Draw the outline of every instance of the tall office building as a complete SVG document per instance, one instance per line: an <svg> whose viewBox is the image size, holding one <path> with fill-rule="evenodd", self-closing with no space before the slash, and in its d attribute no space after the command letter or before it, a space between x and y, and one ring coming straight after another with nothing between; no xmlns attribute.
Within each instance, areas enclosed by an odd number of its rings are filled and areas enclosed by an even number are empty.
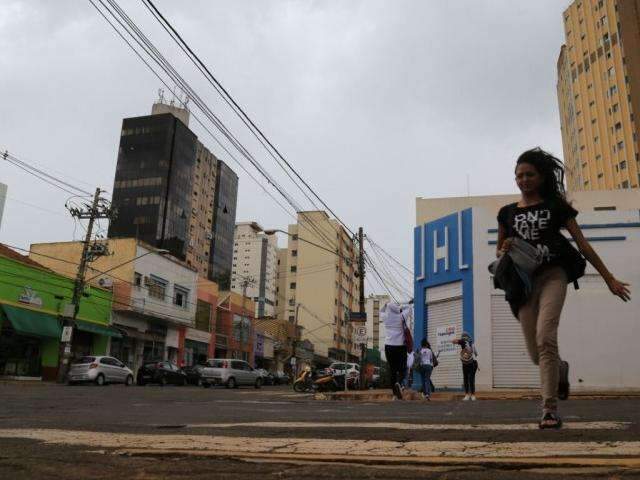
<svg viewBox="0 0 640 480"><path fill-rule="evenodd" d="M207 149L188 127L189 115L188 110L165 104L162 99L153 106L152 115L125 119L123 123L114 184L112 201L118 212L109 229L109 238L135 237L155 247L169 250L171 254L197 269L200 276L216 281L226 278L226 283L219 286L224 289L229 287L238 183L235 173Z"/></svg>
<svg viewBox="0 0 640 480"><path fill-rule="evenodd" d="M214 207L212 222L213 226L211 248L209 259L209 278L218 283L221 290L229 290L231 283L231 277L236 210L238 186L238 177L232 169L222 161L217 160Z"/></svg>
<svg viewBox="0 0 640 480"><path fill-rule="evenodd" d="M276 305L277 244L277 239L275 235L266 235L261 226L254 222L242 222L236 224L235 228L232 269L231 290L255 299L255 310L257 317L274 317Z"/></svg>
<svg viewBox="0 0 640 480"><path fill-rule="evenodd" d="M353 341L353 326L348 319L348 312L358 310L359 284L356 276L357 266L357 247L355 242L339 222L331 218L323 211L298 212L298 223L288 227L289 236L286 263L286 281L279 293L278 302L285 302L284 314L287 320L302 327L302 338L313 343L317 355L335 360L345 361L345 352L352 361L357 360L359 353L358 346ZM324 246L322 249L312 244Z"/></svg>
<svg viewBox="0 0 640 480"><path fill-rule="evenodd" d="M637 117L640 113L640 0L575 0L563 13L566 44L562 46L557 64L558 72L557 88L568 189L572 191L637 188L640 182L639 131Z"/></svg>

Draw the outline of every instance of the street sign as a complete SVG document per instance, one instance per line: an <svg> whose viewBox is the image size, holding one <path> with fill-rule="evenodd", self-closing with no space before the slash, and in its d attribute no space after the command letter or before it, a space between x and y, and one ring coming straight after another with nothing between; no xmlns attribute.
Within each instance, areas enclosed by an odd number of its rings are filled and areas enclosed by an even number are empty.
<svg viewBox="0 0 640 480"><path fill-rule="evenodd" d="M358 326L360 327L356 327L354 331L354 335L355 339L354 340L356 344L363 344L367 342L367 330L366 326Z"/></svg>
<svg viewBox="0 0 640 480"><path fill-rule="evenodd" d="M73 327L69 326L64 326L62 331L61 340L62 343L69 342L71 341Z"/></svg>
<svg viewBox="0 0 640 480"><path fill-rule="evenodd" d="M349 321L354 322L366 322L367 317L366 312L362 312L351 311L349 314Z"/></svg>

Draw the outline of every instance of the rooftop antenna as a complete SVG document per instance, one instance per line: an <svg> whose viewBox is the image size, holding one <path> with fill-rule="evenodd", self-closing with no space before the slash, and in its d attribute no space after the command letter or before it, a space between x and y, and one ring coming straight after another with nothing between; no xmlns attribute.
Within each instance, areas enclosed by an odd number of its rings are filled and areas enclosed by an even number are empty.
<svg viewBox="0 0 640 480"><path fill-rule="evenodd" d="M158 94L159 98L158 103L164 103L164 89L160 88L159 90L158 88Z"/></svg>

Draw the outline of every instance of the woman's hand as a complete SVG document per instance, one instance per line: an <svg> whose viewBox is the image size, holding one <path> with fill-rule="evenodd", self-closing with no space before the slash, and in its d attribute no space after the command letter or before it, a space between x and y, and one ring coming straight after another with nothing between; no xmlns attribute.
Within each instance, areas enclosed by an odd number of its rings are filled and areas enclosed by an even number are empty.
<svg viewBox="0 0 640 480"><path fill-rule="evenodd" d="M626 302L631 299L629 287L629 284L622 282L618 280L614 277L610 277L606 282L611 292L615 295L619 297Z"/></svg>
<svg viewBox="0 0 640 480"><path fill-rule="evenodd" d="M511 236L510 238L506 238L502 243L499 250L497 251L499 257L503 256L505 254L510 250L512 245L513 239Z"/></svg>

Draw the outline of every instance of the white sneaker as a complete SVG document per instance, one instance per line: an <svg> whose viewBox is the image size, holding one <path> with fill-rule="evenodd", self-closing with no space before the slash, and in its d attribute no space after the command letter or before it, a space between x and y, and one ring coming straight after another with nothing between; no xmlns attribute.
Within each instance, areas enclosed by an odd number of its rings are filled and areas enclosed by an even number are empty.
<svg viewBox="0 0 640 480"><path fill-rule="evenodd" d="M470 397L467 393L463 399L463 401L469 401L470 399Z"/></svg>
<svg viewBox="0 0 640 480"><path fill-rule="evenodd" d="M471 398L472 401L476 401L476 399L475 395L472 395Z"/></svg>

